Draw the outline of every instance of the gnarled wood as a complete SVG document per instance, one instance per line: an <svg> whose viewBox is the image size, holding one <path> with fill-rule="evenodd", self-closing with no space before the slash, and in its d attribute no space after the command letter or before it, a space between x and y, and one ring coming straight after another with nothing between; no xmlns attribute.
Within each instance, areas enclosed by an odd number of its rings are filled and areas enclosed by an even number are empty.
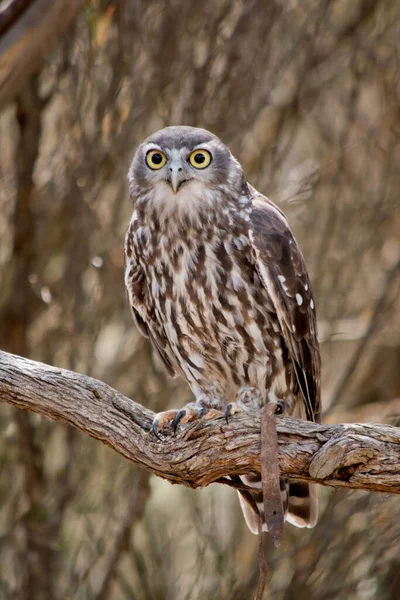
<svg viewBox="0 0 400 600"><path fill-rule="evenodd" d="M149 430L154 416L152 412L98 380L72 372L0 352L0 400L18 407L76 427L105 443L137 465L171 482L195 488L205 486L229 475L234 476L254 471L260 473L260 415L255 413L236 414L227 425L223 418L200 422L184 427L175 435L170 431L163 432L161 442ZM325 485L400 494L400 429L388 425L356 424L319 425L289 418L277 417L280 473L285 476L312 481Z"/></svg>

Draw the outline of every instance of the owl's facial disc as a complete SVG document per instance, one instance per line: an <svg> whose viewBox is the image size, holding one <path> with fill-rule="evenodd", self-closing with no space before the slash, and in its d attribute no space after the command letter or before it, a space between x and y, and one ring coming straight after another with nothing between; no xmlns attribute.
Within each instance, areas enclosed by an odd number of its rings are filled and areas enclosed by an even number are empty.
<svg viewBox="0 0 400 600"><path fill-rule="evenodd" d="M207 149L195 149L185 158L181 153L175 152L171 155L171 158L167 165L169 173L167 180L176 195L181 185L198 178L196 172L207 168L210 164L212 160L212 155Z"/></svg>
<svg viewBox="0 0 400 600"><path fill-rule="evenodd" d="M177 194L182 185L195 180L204 182L204 178L200 175L200 171L205 171L212 161L212 155L210 151L203 147L198 147L192 150L186 147L168 149L153 143L152 142L145 154L146 165L153 173L153 181L163 181L170 185L174 193Z"/></svg>

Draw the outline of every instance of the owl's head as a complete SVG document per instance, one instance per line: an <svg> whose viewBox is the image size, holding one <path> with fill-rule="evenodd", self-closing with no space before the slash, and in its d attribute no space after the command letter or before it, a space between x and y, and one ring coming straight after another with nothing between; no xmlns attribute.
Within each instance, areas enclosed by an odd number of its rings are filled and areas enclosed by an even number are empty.
<svg viewBox="0 0 400 600"><path fill-rule="evenodd" d="M214 135L208 131L203 129L184 126L171 126L163 129L153 134L142 143L137 150L130 170L129 177L133 194L146 194L150 191L154 191L160 202L176 202L188 198L203 198L222 186L228 186L230 193L240 192L243 178L241 167L225 145Z"/></svg>

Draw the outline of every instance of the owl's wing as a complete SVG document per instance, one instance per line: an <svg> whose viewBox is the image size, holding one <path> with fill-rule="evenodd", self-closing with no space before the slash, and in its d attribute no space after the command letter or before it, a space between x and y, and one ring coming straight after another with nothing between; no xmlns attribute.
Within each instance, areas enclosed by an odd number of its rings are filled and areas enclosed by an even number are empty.
<svg viewBox="0 0 400 600"><path fill-rule="evenodd" d="M129 242L127 235L125 251L125 285L133 320L141 334L149 339L153 348L156 352L165 368L168 374L172 377L176 375L175 370L165 350L167 343L162 331L157 330L157 326L151 327L147 321L151 322L155 324L156 320L151 318L148 307L146 308L143 296L144 275L131 250L127 256L127 245Z"/></svg>
<svg viewBox="0 0 400 600"><path fill-rule="evenodd" d="M151 331L146 323L132 304L130 304L132 313L133 319L138 329L143 336L148 338L150 341L154 350L155 350L166 370L168 374L172 377L176 375L175 371L165 351L160 342L160 337L156 335Z"/></svg>
<svg viewBox="0 0 400 600"><path fill-rule="evenodd" d="M305 413L308 420L318 422L320 418L320 377L321 363L318 339L315 306L309 278L304 259L284 214L273 203L249 185L250 192L253 198L253 207L251 227L252 231L252 241L258 275L273 303L285 342L287 346L304 400Z"/></svg>

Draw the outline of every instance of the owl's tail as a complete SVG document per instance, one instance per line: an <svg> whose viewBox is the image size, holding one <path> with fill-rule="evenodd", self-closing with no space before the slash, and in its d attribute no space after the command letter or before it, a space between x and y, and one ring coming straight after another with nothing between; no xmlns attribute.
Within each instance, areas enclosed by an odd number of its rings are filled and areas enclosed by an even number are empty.
<svg viewBox="0 0 400 600"><path fill-rule="evenodd" d="M281 496L285 516L285 520L296 526L301 528L306 527L311 528L316 524L318 516L318 505L316 491L314 486L302 481L294 480L289 481L281 477L280 482ZM240 477L244 484L259 490L251 493L259 511L263 524L262 530L267 532L267 527L265 523L261 476L257 474L251 474ZM258 519L253 509L239 493L239 498L246 523L251 531L256 535L258 532Z"/></svg>

